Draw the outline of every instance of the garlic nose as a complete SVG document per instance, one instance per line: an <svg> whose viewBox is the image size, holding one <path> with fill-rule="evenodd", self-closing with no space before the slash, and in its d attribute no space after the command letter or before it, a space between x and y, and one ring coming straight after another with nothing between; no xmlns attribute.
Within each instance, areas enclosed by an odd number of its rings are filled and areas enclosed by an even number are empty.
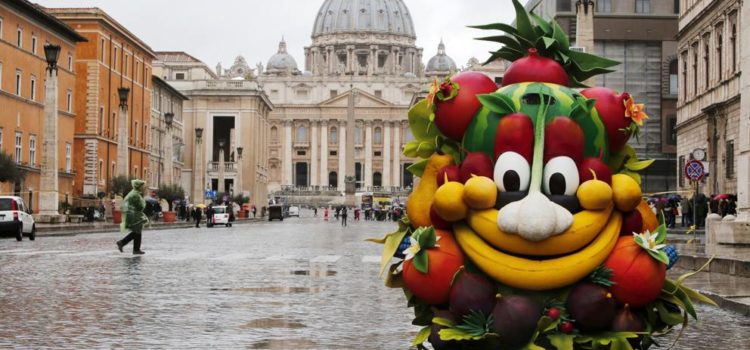
<svg viewBox="0 0 750 350"><path fill-rule="evenodd" d="M566 231L573 224L573 217L571 213L561 206L551 201L540 192L530 193L530 194L522 200L508 204L498 212L497 223L501 231L508 233L515 233L527 240L537 242Z"/></svg>

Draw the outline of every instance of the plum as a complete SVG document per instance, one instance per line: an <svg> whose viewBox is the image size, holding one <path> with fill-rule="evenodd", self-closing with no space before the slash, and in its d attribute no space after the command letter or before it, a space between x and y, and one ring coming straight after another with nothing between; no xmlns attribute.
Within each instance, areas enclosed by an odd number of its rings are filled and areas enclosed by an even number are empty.
<svg viewBox="0 0 750 350"><path fill-rule="evenodd" d="M503 349L516 349L525 345L530 341L536 330L538 321L542 315L543 309L542 305L527 297L519 295L512 295L508 296L503 296L498 299L492 313L494 321L492 327L494 332L498 334L504 346Z"/></svg>
<svg viewBox="0 0 750 350"><path fill-rule="evenodd" d="M450 291L449 308L453 315L460 320L471 313L472 310L481 313L486 316L490 314L495 306L497 289L496 285L487 278L481 275L462 269L456 276Z"/></svg>
<svg viewBox="0 0 750 350"><path fill-rule="evenodd" d="M595 332L608 330L614 318L616 309L616 303L608 289L604 286L588 282L584 282L575 286L569 293L566 306L571 316L575 321L576 328L588 332Z"/></svg>

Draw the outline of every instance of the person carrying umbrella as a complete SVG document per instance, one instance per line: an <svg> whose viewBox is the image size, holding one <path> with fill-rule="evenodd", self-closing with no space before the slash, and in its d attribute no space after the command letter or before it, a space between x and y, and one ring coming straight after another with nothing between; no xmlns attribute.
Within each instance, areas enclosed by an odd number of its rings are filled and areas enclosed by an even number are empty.
<svg viewBox="0 0 750 350"><path fill-rule="evenodd" d="M123 247L133 240L133 254L140 255L145 254L140 248L141 244L142 232L143 226L150 222L144 212L146 203L143 197L145 189L145 183L143 180L135 179L131 181L132 189L123 200L122 212L124 217L121 224L121 232L131 231L123 239L116 242L117 247L120 252L123 252Z"/></svg>

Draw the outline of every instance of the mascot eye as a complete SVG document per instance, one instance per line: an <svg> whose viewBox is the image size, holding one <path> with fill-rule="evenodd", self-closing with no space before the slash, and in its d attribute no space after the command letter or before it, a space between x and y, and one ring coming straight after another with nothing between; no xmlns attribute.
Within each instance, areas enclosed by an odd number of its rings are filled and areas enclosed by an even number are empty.
<svg viewBox="0 0 750 350"><path fill-rule="evenodd" d="M575 195L580 182L578 169L574 161L570 157L564 156L561 156L550 159L544 167L544 172L543 191L549 195L566 195L571 196Z"/></svg>
<svg viewBox="0 0 750 350"><path fill-rule="evenodd" d="M497 187L502 192L515 192L528 190L530 179L530 167L525 158L518 153L514 152L505 152L499 156L495 165L493 177Z"/></svg>

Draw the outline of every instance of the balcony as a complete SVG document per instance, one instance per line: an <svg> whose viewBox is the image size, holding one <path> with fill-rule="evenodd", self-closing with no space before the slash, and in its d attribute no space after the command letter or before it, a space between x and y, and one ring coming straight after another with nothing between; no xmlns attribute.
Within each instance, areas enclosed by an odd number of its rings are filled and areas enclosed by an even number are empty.
<svg viewBox="0 0 750 350"><path fill-rule="evenodd" d="M233 174L237 173L237 163L235 162L224 162L224 170L225 174ZM220 162L209 162L207 166L207 171L210 173L214 173L218 174L220 171Z"/></svg>

